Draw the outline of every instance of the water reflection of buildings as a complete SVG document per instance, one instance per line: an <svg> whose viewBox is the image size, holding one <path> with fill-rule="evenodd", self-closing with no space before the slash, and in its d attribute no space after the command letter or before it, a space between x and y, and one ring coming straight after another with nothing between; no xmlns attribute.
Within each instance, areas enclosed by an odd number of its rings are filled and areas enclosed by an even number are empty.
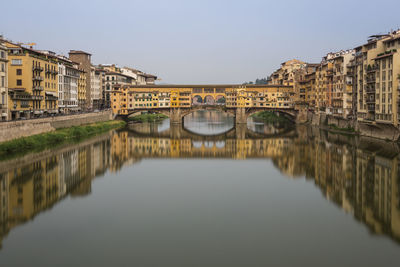
<svg viewBox="0 0 400 267"><path fill-rule="evenodd" d="M1 174L0 187L0 240L14 227L32 219L40 212L50 208L53 204L67 196L82 196L91 192L91 183L94 177L101 175L108 169L116 172L124 166L133 164L145 158L227 158L236 159L263 158L270 159L276 168L288 177L297 178L304 177L310 181L314 181L325 197L368 226L372 233L389 235L396 240L400 240L400 202L399 193L400 185L398 171L399 158L397 148L384 143L373 147L370 142L366 148L362 141L329 134L310 128L298 128L296 137L266 138L251 139L242 134L231 137L193 137L172 131L168 133L173 137L156 137L151 133L147 135L143 133L139 134L128 131L121 131L63 149L29 157L22 160L16 160L12 163L0 163Z"/></svg>
<svg viewBox="0 0 400 267"><path fill-rule="evenodd" d="M399 161L397 148L378 144L379 150L369 147L363 147L363 141L334 136L315 130L305 129L299 129L297 138L237 139L214 140L183 138L179 139L169 138L138 136L126 131L115 134L112 138L112 158L122 161L114 166L114 171L126 164L131 164L143 158L228 158L237 159L260 158L269 158L278 169L288 177L304 177L308 180L313 180L325 197L346 211L353 214L355 218L368 226L372 233L391 235L395 240L400 241L400 199L399 194L400 184L398 170Z"/></svg>
<svg viewBox="0 0 400 267"><path fill-rule="evenodd" d="M74 196L87 195L91 190L91 180L105 171L108 167L110 136L97 137L94 141L84 143L52 152L45 152L41 154L28 155L23 158L0 163L0 234L0 246L2 240L12 228L29 221L33 219L37 214L50 208L56 203L68 195Z"/></svg>

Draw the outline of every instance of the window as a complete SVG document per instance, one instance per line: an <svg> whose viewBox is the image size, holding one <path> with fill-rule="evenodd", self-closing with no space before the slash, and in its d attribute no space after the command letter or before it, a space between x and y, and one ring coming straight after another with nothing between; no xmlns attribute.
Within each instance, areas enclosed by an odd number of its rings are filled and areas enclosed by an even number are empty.
<svg viewBox="0 0 400 267"><path fill-rule="evenodd" d="M5 72L5 65L3 62L1 65L1 72Z"/></svg>
<svg viewBox="0 0 400 267"><path fill-rule="evenodd" d="M22 59L12 59L11 64L12 65L22 65Z"/></svg>
<svg viewBox="0 0 400 267"><path fill-rule="evenodd" d="M23 80L19 79L17 81L17 86L22 86L22 81Z"/></svg>
<svg viewBox="0 0 400 267"><path fill-rule="evenodd" d="M5 87L5 78L3 75L1 78L1 86L4 87Z"/></svg>
<svg viewBox="0 0 400 267"><path fill-rule="evenodd" d="M16 75L22 75L22 69L16 69Z"/></svg>

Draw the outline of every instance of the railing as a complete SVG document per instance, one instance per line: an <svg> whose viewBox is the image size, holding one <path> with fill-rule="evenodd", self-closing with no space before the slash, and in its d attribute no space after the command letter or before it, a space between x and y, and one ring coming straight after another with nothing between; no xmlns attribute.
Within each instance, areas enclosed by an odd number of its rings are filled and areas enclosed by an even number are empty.
<svg viewBox="0 0 400 267"><path fill-rule="evenodd" d="M15 95L11 95L11 99L20 100L30 100L32 99L32 95L28 94L13 94Z"/></svg>
<svg viewBox="0 0 400 267"><path fill-rule="evenodd" d="M33 95L32 96L32 100L43 100L43 96Z"/></svg>
<svg viewBox="0 0 400 267"><path fill-rule="evenodd" d="M41 86L35 86L34 85L33 90L42 91L45 89Z"/></svg>
<svg viewBox="0 0 400 267"><path fill-rule="evenodd" d="M375 83L376 81L375 77L367 77L366 80L367 83Z"/></svg>
<svg viewBox="0 0 400 267"><path fill-rule="evenodd" d="M368 65L366 69L367 69L367 72L376 72L374 71L379 70L379 66L377 65L371 65L373 66L369 65Z"/></svg>
<svg viewBox="0 0 400 267"><path fill-rule="evenodd" d="M367 93L375 93L375 87L366 87L365 90Z"/></svg>
<svg viewBox="0 0 400 267"><path fill-rule="evenodd" d="M373 103L374 105L375 101L375 98L369 98L367 97L365 102L368 104L369 104Z"/></svg>
<svg viewBox="0 0 400 267"><path fill-rule="evenodd" d="M368 104L367 107L368 111L375 111L375 105L373 104Z"/></svg>
<svg viewBox="0 0 400 267"><path fill-rule="evenodd" d="M33 80L42 81L43 81L43 77L39 76L35 76L34 75Z"/></svg>
<svg viewBox="0 0 400 267"><path fill-rule="evenodd" d="M58 97L52 96L46 96L46 100L58 100Z"/></svg>
<svg viewBox="0 0 400 267"><path fill-rule="evenodd" d="M37 66L33 66L32 70L33 68L34 72L35 70L38 71L43 71L43 67Z"/></svg>

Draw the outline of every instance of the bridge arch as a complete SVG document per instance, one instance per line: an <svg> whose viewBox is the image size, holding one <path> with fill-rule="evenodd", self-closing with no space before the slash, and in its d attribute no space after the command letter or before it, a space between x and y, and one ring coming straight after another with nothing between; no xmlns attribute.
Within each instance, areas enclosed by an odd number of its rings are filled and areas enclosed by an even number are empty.
<svg viewBox="0 0 400 267"><path fill-rule="evenodd" d="M289 121L294 122L296 121L296 111L292 110L278 109L263 109L251 108L246 111L246 114L247 118L259 112L261 112L266 111L275 113L279 115L279 116L283 116L289 120Z"/></svg>
<svg viewBox="0 0 400 267"><path fill-rule="evenodd" d="M204 98L204 103L207 105L215 105L216 101L212 95L206 95Z"/></svg>
<svg viewBox="0 0 400 267"><path fill-rule="evenodd" d="M224 95L217 95L216 98L216 104L226 104L226 99Z"/></svg>
<svg viewBox="0 0 400 267"><path fill-rule="evenodd" d="M204 103L205 102L201 96L199 95L195 95L192 99L192 104L195 105L200 105Z"/></svg>

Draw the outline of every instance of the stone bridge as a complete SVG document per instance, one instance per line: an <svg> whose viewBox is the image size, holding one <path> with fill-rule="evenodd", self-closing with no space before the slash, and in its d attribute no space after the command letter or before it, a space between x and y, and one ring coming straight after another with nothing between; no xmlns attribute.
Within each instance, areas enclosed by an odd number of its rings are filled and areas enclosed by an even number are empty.
<svg viewBox="0 0 400 267"><path fill-rule="evenodd" d="M205 135L190 131L190 130L185 128L182 124L173 124L167 129L163 131L159 131L156 127L152 127L152 125L144 124L136 123L138 124L129 124L128 128L130 132L133 136L142 137L162 138L179 139L190 139L196 141L222 141L228 139L237 139L241 140L246 139L264 139L282 137L296 137L296 132L294 127L290 128L285 128L279 133L258 133L248 128L246 124L239 124L234 126L230 129L225 132L217 134L209 135Z"/></svg>
<svg viewBox="0 0 400 267"><path fill-rule="evenodd" d="M160 113L165 115L169 117L171 125L174 124L183 124L183 120L185 116L189 114L198 110L220 110L227 113L232 115L234 118L235 124L247 124L247 119L252 115L258 112L265 111L270 111L275 113L286 118L294 123L303 123L307 122L307 109L303 109L297 110L293 109L265 108L256 107L242 108L228 108L223 105L194 105L188 108L178 107L180 108L164 108L138 109L130 110L128 114L124 116L119 115L121 118L126 119L131 115L139 112Z"/></svg>

